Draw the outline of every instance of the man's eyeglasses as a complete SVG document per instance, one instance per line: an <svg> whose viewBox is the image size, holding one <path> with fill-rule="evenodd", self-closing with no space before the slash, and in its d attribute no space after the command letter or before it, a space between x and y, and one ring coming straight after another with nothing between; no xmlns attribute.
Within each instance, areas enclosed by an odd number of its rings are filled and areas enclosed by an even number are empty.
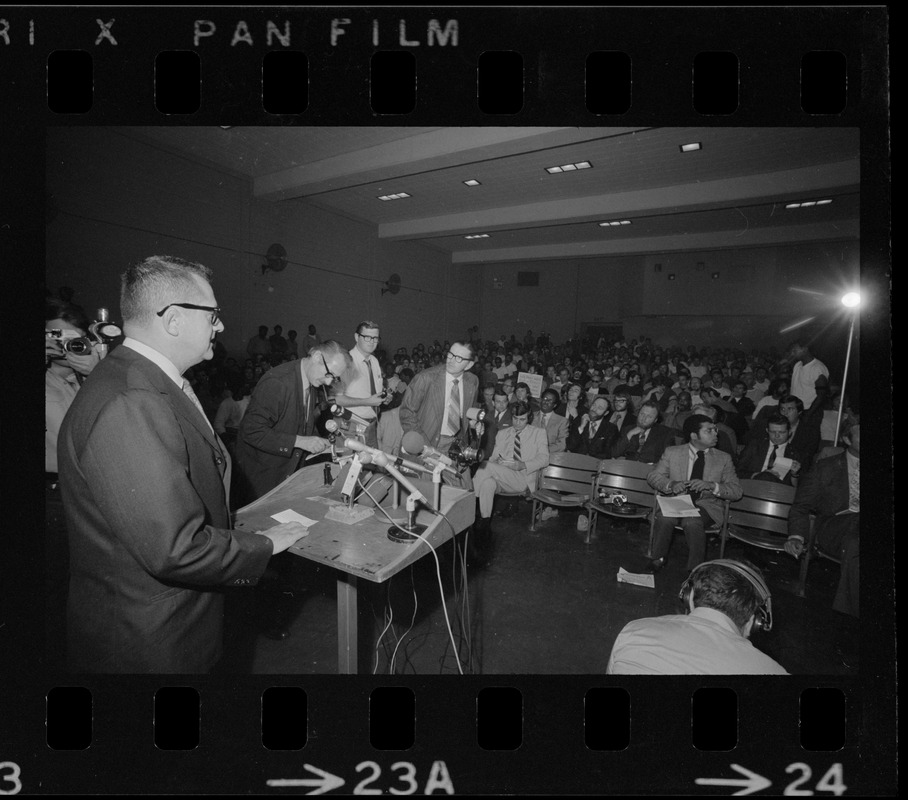
<svg viewBox="0 0 908 800"><path fill-rule="evenodd" d="M373 342L379 342L381 337L379 336L373 336L360 333L356 334L365 340L365 341L370 343Z"/></svg>
<svg viewBox="0 0 908 800"><path fill-rule="evenodd" d="M331 372L328 366L323 354L320 353L320 356L323 362L326 372L326 376L332 381L339 380L338 376Z"/></svg>
<svg viewBox="0 0 908 800"><path fill-rule="evenodd" d="M221 310L220 307L213 307L187 303L171 303L156 314L160 317L172 306L196 310L202 310L210 312L211 316L210 321L211 325L216 325L220 319L219 315Z"/></svg>
<svg viewBox="0 0 908 800"><path fill-rule="evenodd" d="M466 357L455 354L452 351L448 350L445 356L452 359L459 364L470 360L470 356Z"/></svg>

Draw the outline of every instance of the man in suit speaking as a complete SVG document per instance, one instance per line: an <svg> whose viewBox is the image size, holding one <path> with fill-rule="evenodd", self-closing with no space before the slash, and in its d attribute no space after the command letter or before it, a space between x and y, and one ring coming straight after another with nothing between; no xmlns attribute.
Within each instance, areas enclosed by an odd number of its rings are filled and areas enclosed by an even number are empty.
<svg viewBox="0 0 908 800"><path fill-rule="evenodd" d="M715 422L705 415L693 414L684 421L683 432L686 444L666 448L657 466L647 477L648 484L664 495L677 495L688 492L701 514L697 517L664 517L658 507L655 513L652 560L649 571L657 572L664 564L670 547L674 525L681 523L690 550L687 565L688 572L705 560L706 552L705 524L721 523L723 516L722 500L734 501L741 498L743 491L733 466L731 456L717 449L718 429Z"/></svg>
<svg viewBox="0 0 908 800"><path fill-rule="evenodd" d="M230 460L182 373L193 365L212 358L215 335L224 329L206 266L167 256L154 256L126 269L121 278L121 311L126 339L89 375L65 419L59 437L59 476L70 541L71 577L68 605L69 666L73 671L113 673L205 673L214 667L222 653L224 587L254 585L273 554L286 550L306 532L298 523L279 524L260 533L230 530L228 491Z"/></svg>

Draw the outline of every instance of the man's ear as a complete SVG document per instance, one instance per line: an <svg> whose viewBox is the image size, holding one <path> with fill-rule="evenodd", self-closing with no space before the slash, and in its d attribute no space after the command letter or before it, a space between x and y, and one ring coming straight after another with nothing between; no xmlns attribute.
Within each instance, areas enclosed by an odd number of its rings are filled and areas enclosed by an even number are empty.
<svg viewBox="0 0 908 800"><path fill-rule="evenodd" d="M752 614L747 622L744 627L743 634L745 638L749 638L755 623L755 614Z"/></svg>

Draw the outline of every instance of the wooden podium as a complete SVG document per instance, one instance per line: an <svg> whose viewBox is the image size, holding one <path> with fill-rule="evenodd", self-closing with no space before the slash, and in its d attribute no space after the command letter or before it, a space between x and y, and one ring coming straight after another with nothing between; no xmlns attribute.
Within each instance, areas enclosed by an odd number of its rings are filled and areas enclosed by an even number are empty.
<svg viewBox="0 0 908 800"><path fill-rule="evenodd" d="M236 512L235 527L242 530L263 530L277 524L271 515L290 509L317 522L309 528L309 535L299 540L288 552L337 570L338 626L338 673L355 674L357 670L357 581L360 577L380 584L430 552L426 543L420 540L402 544L389 539L388 530L392 524L380 510L374 509L373 515L352 525L324 518L333 504L326 501L333 487L324 485L324 462L300 469L267 494ZM440 516L420 507L415 522L427 526L422 535L435 549L474 523L475 515L475 496L473 492L442 485L440 509L450 524ZM431 481L411 479L413 484L432 502L434 488ZM331 463L332 479L338 478L339 466ZM381 505L390 511L391 493ZM406 491L401 490L401 506L406 501Z"/></svg>

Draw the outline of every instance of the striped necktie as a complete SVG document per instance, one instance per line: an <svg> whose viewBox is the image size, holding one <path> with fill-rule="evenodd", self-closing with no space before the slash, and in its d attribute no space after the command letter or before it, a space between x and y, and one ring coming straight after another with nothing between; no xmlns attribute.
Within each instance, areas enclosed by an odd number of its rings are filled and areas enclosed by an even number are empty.
<svg viewBox="0 0 908 800"><path fill-rule="evenodd" d="M459 379L454 378L448 404L448 426L452 436L459 434L461 423L461 406L459 384Z"/></svg>
<svg viewBox="0 0 908 800"><path fill-rule="evenodd" d="M514 444L514 460L521 460L522 456L521 452L520 433L515 433Z"/></svg>
<svg viewBox="0 0 908 800"><path fill-rule="evenodd" d="M769 456L766 469L770 471L774 464L777 455L778 445L773 445L773 449Z"/></svg>

